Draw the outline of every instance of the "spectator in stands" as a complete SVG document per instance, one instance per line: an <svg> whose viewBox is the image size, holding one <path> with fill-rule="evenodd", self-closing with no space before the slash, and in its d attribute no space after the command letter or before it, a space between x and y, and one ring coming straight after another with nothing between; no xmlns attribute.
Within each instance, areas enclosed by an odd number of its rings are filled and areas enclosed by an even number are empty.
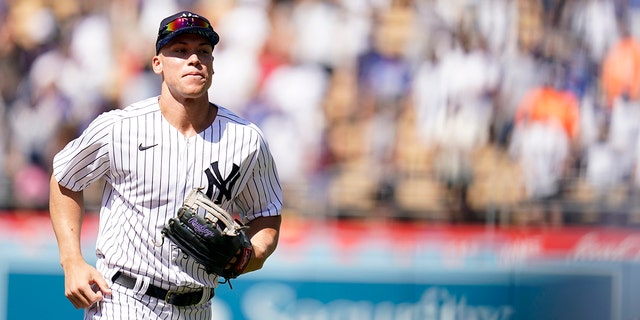
<svg viewBox="0 0 640 320"><path fill-rule="evenodd" d="M611 1L593 0L575 1L573 11L569 13L570 17L570 32L575 36L579 43L583 44L591 63L598 64L602 61L612 45L619 41L619 32L617 24L617 20L615 4Z"/></svg>
<svg viewBox="0 0 640 320"><path fill-rule="evenodd" d="M615 99L622 98L636 100L640 99L640 41L631 35L628 25L623 21L620 22L621 37L607 52L602 64L602 84L607 100L608 106L613 107Z"/></svg>
<svg viewBox="0 0 640 320"><path fill-rule="evenodd" d="M563 71L557 64L552 69L546 82L541 86L533 89L525 95L516 113L514 134L510 147L511 154L518 160L525 179L525 190L529 200L535 204L552 200L560 195L563 181L570 172L573 151L578 141L580 115L578 98L572 93L563 88L564 82ZM553 222L558 223L558 212L554 212Z"/></svg>

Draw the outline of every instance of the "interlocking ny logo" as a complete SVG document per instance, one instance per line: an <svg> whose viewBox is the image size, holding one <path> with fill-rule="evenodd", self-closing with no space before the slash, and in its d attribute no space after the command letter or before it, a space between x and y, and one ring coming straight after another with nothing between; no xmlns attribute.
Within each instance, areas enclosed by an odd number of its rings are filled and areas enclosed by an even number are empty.
<svg viewBox="0 0 640 320"><path fill-rule="evenodd" d="M239 171L239 166L233 163L232 169L228 176L224 179L221 174L218 165L217 161L213 163L212 162L210 167L205 170L209 186L206 193L207 197L211 198L213 194L213 187L215 186L219 191L219 193L214 201L214 203L218 204L222 203L222 197L224 196L227 200L231 200L231 191L236 182L240 176Z"/></svg>

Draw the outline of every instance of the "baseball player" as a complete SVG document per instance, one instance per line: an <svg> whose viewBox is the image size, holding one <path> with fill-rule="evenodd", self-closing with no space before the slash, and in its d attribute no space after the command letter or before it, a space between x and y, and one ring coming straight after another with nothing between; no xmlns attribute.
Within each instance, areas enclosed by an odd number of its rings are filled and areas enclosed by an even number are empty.
<svg viewBox="0 0 640 320"><path fill-rule="evenodd" d="M164 239L161 231L169 218L175 216L188 192L198 187L212 200L228 211L235 210L249 227L247 231L253 247L253 253L244 272L259 270L276 248L281 221L282 193L277 171L267 143L260 129L225 108L209 102L207 92L212 82L213 49L220 39L207 19L186 10L161 20L156 45L156 54L151 60L153 71L162 77L162 86L160 95L99 115L80 136L64 147L54 158L50 197L50 214L60 253L60 262L65 276L65 295L76 308L84 308L84 319L212 319L210 300L219 281L218 276L206 272L202 266ZM107 181L102 198L96 248L97 263L94 269L82 257L80 235L84 212L82 190L100 178Z"/></svg>

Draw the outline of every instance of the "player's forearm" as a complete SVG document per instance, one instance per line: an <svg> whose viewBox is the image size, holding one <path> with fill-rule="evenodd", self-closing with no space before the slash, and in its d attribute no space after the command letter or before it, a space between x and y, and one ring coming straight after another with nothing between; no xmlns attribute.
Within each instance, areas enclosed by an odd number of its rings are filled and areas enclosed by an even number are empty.
<svg viewBox="0 0 640 320"><path fill-rule="evenodd" d="M81 245L80 241L81 229L84 213L82 192L74 192L59 185L56 179L52 175L50 183L50 198L49 205L50 217L59 248L60 258L60 262L64 268L65 263L79 259L83 260L81 250Z"/></svg>
<svg viewBox="0 0 640 320"><path fill-rule="evenodd" d="M275 217L264 217L256 219L249 224L248 234L251 240L253 248L253 255L244 273L261 269L267 259L275 250L278 243L280 226L281 222L281 216Z"/></svg>

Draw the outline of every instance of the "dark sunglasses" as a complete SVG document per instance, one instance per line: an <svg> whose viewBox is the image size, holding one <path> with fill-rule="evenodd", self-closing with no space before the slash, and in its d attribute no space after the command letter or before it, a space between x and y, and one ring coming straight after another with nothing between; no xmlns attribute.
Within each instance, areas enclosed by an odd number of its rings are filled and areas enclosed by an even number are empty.
<svg viewBox="0 0 640 320"><path fill-rule="evenodd" d="M179 30L184 28L193 27L200 27L210 29L213 27L206 21L201 18L197 17L180 17L166 24L163 28L162 34L165 35Z"/></svg>

